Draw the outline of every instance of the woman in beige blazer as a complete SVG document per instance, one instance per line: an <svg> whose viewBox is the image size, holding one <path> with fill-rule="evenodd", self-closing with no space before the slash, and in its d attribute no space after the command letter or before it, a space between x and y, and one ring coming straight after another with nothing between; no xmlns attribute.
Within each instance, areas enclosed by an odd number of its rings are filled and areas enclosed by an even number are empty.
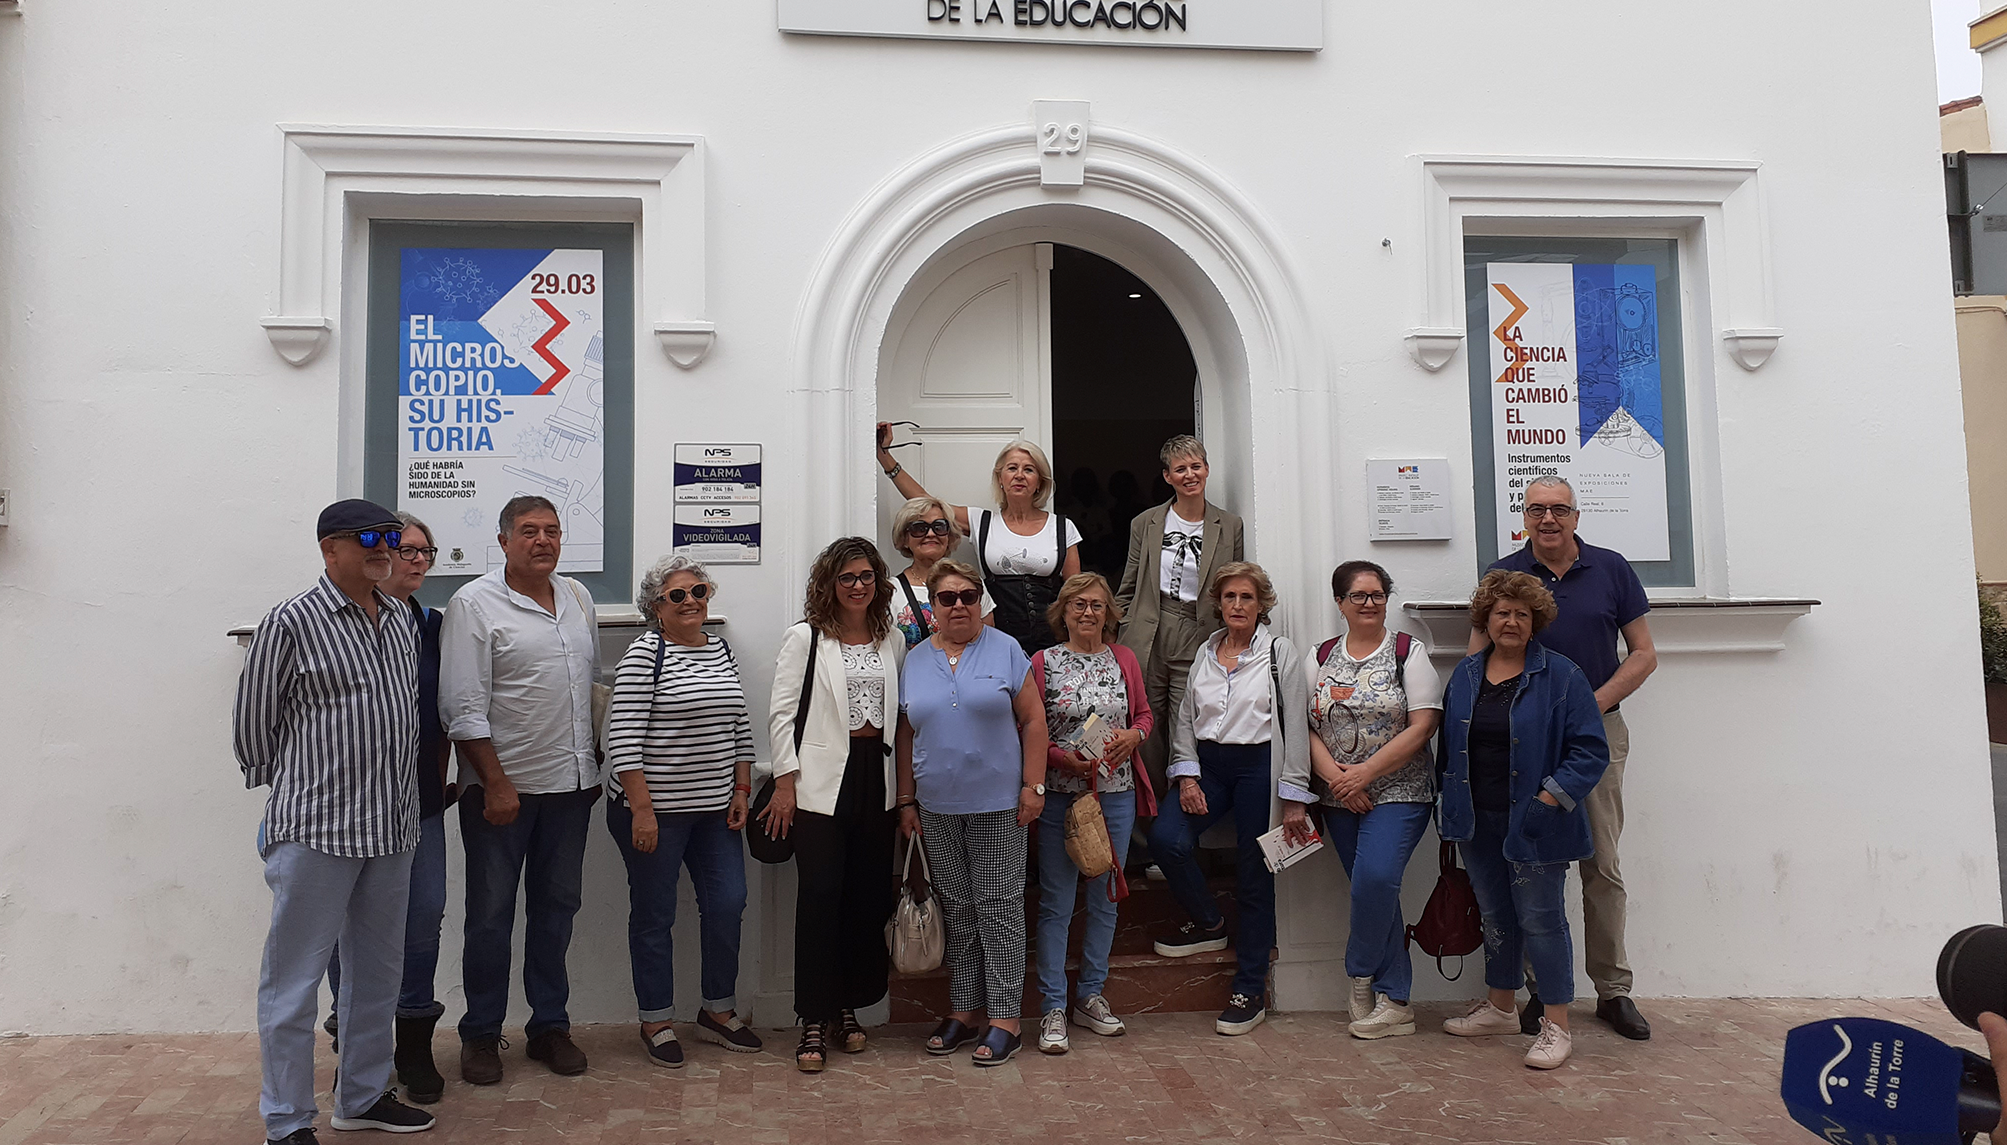
<svg viewBox="0 0 2007 1145"><path fill-rule="evenodd" d="M792 838L798 880L795 938L795 1006L803 1028L795 1059L805 1073L823 1070L831 1040L849 1054L864 1050L868 1038L854 1013L886 996L889 967L883 929L896 901L892 870L896 818L891 733L895 726L905 639L891 621L893 589L887 566L870 540L849 536L833 543L818 556L808 580L804 620L785 630L779 651L770 709L770 736L776 788L757 828ZM797 751L795 728L805 684L809 698Z"/></svg>
<svg viewBox="0 0 2007 1145"><path fill-rule="evenodd" d="M1206 501L1209 471L1204 444L1188 434L1169 438L1160 451L1164 479L1174 491L1174 500L1137 514L1132 523L1128 554L1116 601L1125 619L1117 641L1134 652L1143 667L1144 687L1157 727L1140 752L1155 790L1165 791L1169 727L1181 703L1192 662L1203 642L1222 626L1207 589L1219 568L1244 559L1244 530L1241 518Z"/></svg>

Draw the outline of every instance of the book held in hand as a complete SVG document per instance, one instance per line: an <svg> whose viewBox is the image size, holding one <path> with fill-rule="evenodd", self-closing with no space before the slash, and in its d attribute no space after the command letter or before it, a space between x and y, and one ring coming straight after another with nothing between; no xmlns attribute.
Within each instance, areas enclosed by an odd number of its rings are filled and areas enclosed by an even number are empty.
<svg viewBox="0 0 2007 1145"><path fill-rule="evenodd" d="M1293 843L1287 839L1284 827L1278 827L1258 837L1264 860L1272 873L1279 873L1322 848L1324 843L1316 830L1312 828L1307 842Z"/></svg>

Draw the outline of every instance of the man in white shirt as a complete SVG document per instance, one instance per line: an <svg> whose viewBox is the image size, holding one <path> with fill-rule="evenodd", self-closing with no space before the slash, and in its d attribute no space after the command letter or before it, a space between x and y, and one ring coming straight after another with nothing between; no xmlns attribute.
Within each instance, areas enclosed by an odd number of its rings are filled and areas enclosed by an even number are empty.
<svg viewBox="0 0 2007 1145"><path fill-rule="evenodd" d="M580 583L557 574L562 528L554 505L540 496L518 496L503 507L499 538L506 564L459 589L446 610L441 643L441 716L462 760L460 814L467 861L463 977L468 1010L460 1025L463 1079L474 1085L494 1084L503 1077L499 1052L508 996L517 885L522 882L526 900L524 987L533 1014L526 1025L527 1055L565 1076L584 1072L587 1059L569 1037L567 951L582 896L582 867L591 811L602 778L595 748L591 692L600 670L597 624L589 593Z"/></svg>

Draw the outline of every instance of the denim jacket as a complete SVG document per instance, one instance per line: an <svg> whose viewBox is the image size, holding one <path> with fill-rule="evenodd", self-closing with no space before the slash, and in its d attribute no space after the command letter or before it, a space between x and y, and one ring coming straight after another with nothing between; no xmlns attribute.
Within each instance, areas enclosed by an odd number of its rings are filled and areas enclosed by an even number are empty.
<svg viewBox="0 0 2007 1145"><path fill-rule="evenodd" d="M1512 804L1503 856L1512 862L1553 863L1585 859L1593 854L1592 836L1582 801L1596 785L1609 763L1609 749L1594 693L1581 669L1567 658L1533 643L1527 649L1524 679L1510 705L1510 789ZM1488 652L1466 657L1454 670L1446 687L1440 760L1439 835L1444 841L1463 842L1474 837L1475 811L1470 782L1469 727ZM1534 807L1543 789L1556 798L1559 808ZM1531 838L1527 831L1529 814L1535 816Z"/></svg>

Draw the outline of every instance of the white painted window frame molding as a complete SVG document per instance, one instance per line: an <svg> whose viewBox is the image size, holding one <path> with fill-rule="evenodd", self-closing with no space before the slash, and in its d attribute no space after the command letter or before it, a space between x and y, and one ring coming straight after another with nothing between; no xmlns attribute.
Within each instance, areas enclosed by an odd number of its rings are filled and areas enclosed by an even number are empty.
<svg viewBox="0 0 2007 1145"><path fill-rule="evenodd" d="M715 342L715 326L706 316L704 143L701 136L280 124L284 152L278 313L260 320L277 353L297 367L321 355L341 321L345 241L348 235L351 201L387 202L395 195L435 204L444 196L465 196L471 205L520 199L528 219L547 218L553 205L592 208L638 203L637 308L659 316L651 326L670 361L687 370L702 361Z"/></svg>
<svg viewBox="0 0 2007 1145"><path fill-rule="evenodd" d="M1422 194L1422 244L1421 321L1404 334L1412 360L1432 373L1450 364L1465 341L1463 242L1469 223L1480 221L1568 223L1573 230L1595 221L1693 228L1705 264L1709 321L1718 322L1722 350L1745 371L1756 371L1770 358L1784 332L1774 324L1766 222L1757 162L1726 160L1679 161L1638 159L1417 155Z"/></svg>

